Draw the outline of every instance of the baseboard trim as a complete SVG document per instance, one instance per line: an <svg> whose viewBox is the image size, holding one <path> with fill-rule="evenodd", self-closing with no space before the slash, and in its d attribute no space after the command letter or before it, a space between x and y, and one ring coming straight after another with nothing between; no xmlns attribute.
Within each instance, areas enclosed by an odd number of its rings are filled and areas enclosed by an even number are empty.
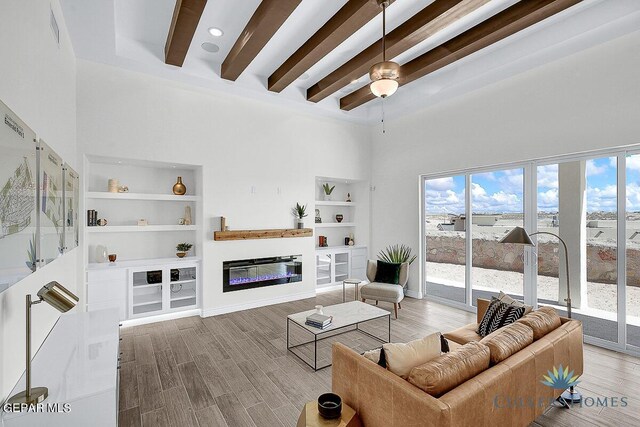
<svg viewBox="0 0 640 427"><path fill-rule="evenodd" d="M147 317L127 320L121 321L122 327L130 327L159 322L162 321L171 320L199 315L201 315L201 309L193 309L189 310L176 312Z"/></svg>
<svg viewBox="0 0 640 427"><path fill-rule="evenodd" d="M241 304L230 305L221 307L206 309L202 309L201 317L207 317L224 314L255 308L289 302L304 299L316 297L316 290L306 292L290 295L286 295L278 297L263 299Z"/></svg>
<svg viewBox="0 0 640 427"><path fill-rule="evenodd" d="M422 292L408 289L405 295L412 298L418 299L422 299L423 297Z"/></svg>
<svg viewBox="0 0 640 427"><path fill-rule="evenodd" d="M342 290L342 284L337 284L339 285L335 285L321 286L316 288L316 293L324 293L337 290Z"/></svg>

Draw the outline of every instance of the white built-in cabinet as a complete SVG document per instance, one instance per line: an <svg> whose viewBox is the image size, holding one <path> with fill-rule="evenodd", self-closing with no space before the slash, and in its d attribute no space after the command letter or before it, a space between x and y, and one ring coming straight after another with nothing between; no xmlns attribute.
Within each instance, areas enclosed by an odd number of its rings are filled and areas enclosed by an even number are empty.
<svg viewBox="0 0 640 427"><path fill-rule="evenodd" d="M341 284L344 279L351 278L356 278L362 280L366 280L367 247L361 246L342 246L338 247L316 248L316 279L317 287L331 286Z"/></svg>
<svg viewBox="0 0 640 427"><path fill-rule="evenodd" d="M87 276L87 310L92 311L108 308L117 308L121 321L144 318L196 309L199 307L200 284L199 259L165 259L117 262L113 264L90 264Z"/></svg>

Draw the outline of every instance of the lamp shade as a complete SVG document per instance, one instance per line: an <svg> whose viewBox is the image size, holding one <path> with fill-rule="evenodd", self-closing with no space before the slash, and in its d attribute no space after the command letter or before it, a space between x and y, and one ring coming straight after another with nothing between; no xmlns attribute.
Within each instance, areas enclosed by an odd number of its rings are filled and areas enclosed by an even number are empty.
<svg viewBox="0 0 640 427"><path fill-rule="evenodd" d="M399 86L397 80L387 79L381 79L371 83L370 86L371 91L376 97L380 97L385 98L394 94L397 90Z"/></svg>
<svg viewBox="0 0 640 427"><path fill-rule="evenodd" d="M79 298L56 281L51 281L40 289L37 294L39 298L40 298L61 312L67 312L75 306L79 300Z"/></svg>
<svg viewBox="0 0 640 427"><path fill-rule="evenodd" d="M516 227L501 239L499 243L521 244L534 246L533 242L532 242L530 237L524 228L520 227Z"/></svg>

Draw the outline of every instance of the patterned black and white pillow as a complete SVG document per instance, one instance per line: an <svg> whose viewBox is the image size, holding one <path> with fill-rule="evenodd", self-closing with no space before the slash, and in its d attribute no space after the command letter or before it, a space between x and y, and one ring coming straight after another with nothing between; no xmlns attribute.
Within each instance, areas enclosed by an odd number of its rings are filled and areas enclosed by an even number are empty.
<svg viewBox="0 0 640 427"><path fill-rule="evenodd" d="M493 296L491 302L486 311L478 328L477 333L483 337L484 337L501 328L514 322L523 316L525 311L525 307L515 307L515 306L503 303Z"/></svg>

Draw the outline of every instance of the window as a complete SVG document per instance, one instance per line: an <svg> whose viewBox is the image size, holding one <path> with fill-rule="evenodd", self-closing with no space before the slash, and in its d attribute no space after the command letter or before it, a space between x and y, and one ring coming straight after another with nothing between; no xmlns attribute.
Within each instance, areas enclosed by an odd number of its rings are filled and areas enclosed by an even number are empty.
<svg viewBox="0 0 640 427"><path fill-rule="evenodd" d="M619 350L640 351L640 149L635 151L611 150L589 155L562 156L555 159L459 171L453 174L424 176L423 275L425 296L445 303L449 302L472 310L477 298L488 298L503 291L526 302L553 306L566 316L567 278L571 284L572 316L582 321L587 342ZM498 241L515 226L526 228L535 246L502 244ZM558 237L567 243L569 270L565 266L565 253ZM617 254L625 254L622 260Z"/></svg>

